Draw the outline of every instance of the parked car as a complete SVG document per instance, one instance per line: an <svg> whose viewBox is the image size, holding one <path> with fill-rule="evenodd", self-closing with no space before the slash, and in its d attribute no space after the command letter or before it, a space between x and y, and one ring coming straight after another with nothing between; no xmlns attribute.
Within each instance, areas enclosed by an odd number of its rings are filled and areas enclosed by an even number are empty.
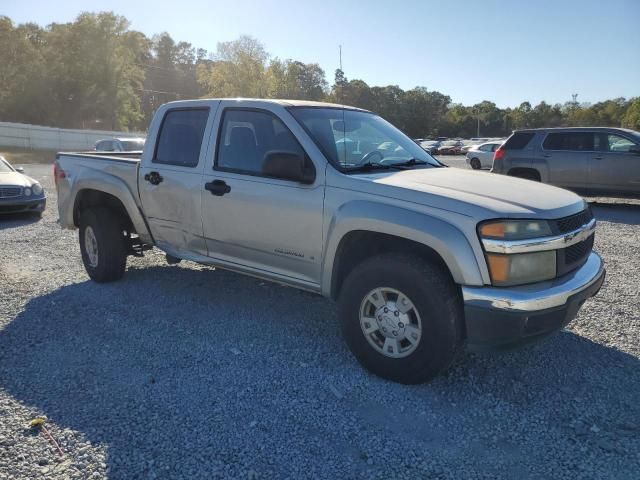
<svg viewBox="0 0 640 480"><path fill-rule="evenodd" d="M369 370L385 378L404 383L424 382L446 369L464 344L473 348L510 345L540 337L560 329L574 318L585 299L597 294L605 275L602 259L592 251L596 222L582 198L572 192L533 182L443 166L392 125L370 111L307 101L213 99L172 102L157 109L149 129L149 139L140 159L68 153L58 153L54 166L61 226L78 229L81 255L87 274L96 282L114 281L124 276L128 255L140 255L153 245L166 252L169 264L185 259L237 271L337 299L344 336L355 357ZM360 142L359 152L341 160L336 143L347 134ZM382 151L375 146L387 143L398 147Z"/></svg>
<svg viewBox="0 0 640 480"><path fill-rule="evenodd" d="M441 143L438 149L438 153L442 155L456 155L460 154L462 146L464 145L462 141L458 140L449 140Z"/></svg>
<svg viewBox="0 0 640 480"><path fill-rule="evenodd" d="M116 152L121 152L142 151L145 143L145 138L114 138L110 139L106 139L98 141L95 146L95 151Z"/></svg>
<svg viewBox="0 0 640 480"><path fill-rule="evenodd" d="M420 146L431 155L439 154L438 153L438 149L442 142L438 141L428 140L420 143Z"/></svg>
<svg viewBox="0 0 640 480"><path fill-rule="evenodd" d="M13 213L30 212L40 216L46 207L46 194L40 183L24 174L23 168L14 168L4 157L0 156L0 214L5 213Z"/></svg>
<svg viewBox="0 0 640 480"><path fill-rule="evenodd" d="M536 129L516 131L494 154L492 172L535 180L575 190L624 194L640 194L640 132L617 128L593 127L589 128L566 128Z"/></svg>
<svg viewBox="0 0 640 480"><path fill-rule="evenodd" d="M494 153L503 142L488 142L477 145L472 145L466 154L466 163L470 165L472 169L491 168L492 165Z"/></svg>

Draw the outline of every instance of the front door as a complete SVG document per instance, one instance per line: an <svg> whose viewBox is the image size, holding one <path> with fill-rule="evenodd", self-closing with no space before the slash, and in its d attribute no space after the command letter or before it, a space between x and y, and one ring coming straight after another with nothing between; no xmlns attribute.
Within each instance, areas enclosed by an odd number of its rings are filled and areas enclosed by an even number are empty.
<svg viewBox="0 0 640 480"><path fill-rule="evenodd" d="M590 183L592 188L623 193L640 193L640 155L635 152L640 151L640 146L631 140L620 135L609 133L597 133L596 138L596 152L593 156L590 171Z"/></svg>
<svg viewBox="0 0 640 480"><path fill-rule="evenodd" d="M202 146L210 110L209 106L205 107L172 109L166 111L160 127L155 150L151 158L145 158L140 169L139 187L142 205L155 241L159 248L176 255L186 256L190 251L206 256L206 245L203 238L200 189L205 152Z"/></svg>
<svg viewBox="0 0 640 480"><path fill-rule="evenodd" d="M320 283L324 189L324 170L315 167L287 125L271 111L262 109L243 109L228 107L221 112L214 163L205 170L201 187L203 202L202 207L203 225L209 256L239 269L270 277L278 277L314 288ZM309 168L315 170L315 179L309 184L266 176L261 168L266 154L275 150L306 156Z"/></svg>

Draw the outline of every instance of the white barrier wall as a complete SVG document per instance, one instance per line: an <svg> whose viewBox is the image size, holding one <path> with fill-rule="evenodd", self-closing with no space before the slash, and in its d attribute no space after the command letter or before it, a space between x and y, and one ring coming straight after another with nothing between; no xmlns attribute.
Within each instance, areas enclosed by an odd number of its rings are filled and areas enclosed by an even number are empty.
<svg viewBox="0 0 640 480"><path fill-rule="evenodd" d="M60 151L87 150L93 149L97 140L113 137L145 137L144 133L121 132L90 130L81 130L65 129L7 122L0 122L0 147L17 147L29 149L43 149Z"/></svg>

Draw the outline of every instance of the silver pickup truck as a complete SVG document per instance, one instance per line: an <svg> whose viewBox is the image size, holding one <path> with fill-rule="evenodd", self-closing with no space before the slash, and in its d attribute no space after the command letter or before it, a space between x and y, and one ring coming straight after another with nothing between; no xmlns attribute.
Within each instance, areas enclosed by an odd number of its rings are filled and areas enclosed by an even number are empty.
<svg viewBox="0 0 640 480"><path fill-rule="evenodd" d="M343 332L350 349L363 366L382 377L404 383L423 383L446 369L460 348L504 347L542 337L565 326L586 300L598 292L606 275L601 258L592 251L596 223L586 203L572 192L526 180L445 167L388 122L370 112L346 106L304 101L214 99L168 103L159 108L151 124L141 159L127 154L58 153L54 168L61 226L78 229L82 258L89 276L99 283L122 278L128 255L139 255L152 246L165 251L169 263L188 260L232 270L318 293L338 301Z"/></svg>

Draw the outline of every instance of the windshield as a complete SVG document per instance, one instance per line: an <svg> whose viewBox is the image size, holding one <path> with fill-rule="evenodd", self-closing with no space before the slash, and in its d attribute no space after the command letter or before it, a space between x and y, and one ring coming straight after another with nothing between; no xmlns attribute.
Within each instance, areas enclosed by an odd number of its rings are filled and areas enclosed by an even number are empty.
<svg viewBox="0 0 640 480"><path fill-rule="evenodd" d="M359 168L366 165L392 166L396 164L423 165L438 167L442 165L398 129L377 115L367 112L335 108L293 107L288 110L302 125L333 165L343 171Z"/></svg>
<svg viewBox="0 0 640 480"><path fill-rule="evenodd" d="M3 159L5 158L0 157L0 173L9 173L14 171L12 167Z"/></svg>
<svg viewBox="0 0 640 480"><path fill-rule="evenodd" d="M144 146L144 140L120 140L121 143L124 151L133 151L142 150Z"/></svg>

